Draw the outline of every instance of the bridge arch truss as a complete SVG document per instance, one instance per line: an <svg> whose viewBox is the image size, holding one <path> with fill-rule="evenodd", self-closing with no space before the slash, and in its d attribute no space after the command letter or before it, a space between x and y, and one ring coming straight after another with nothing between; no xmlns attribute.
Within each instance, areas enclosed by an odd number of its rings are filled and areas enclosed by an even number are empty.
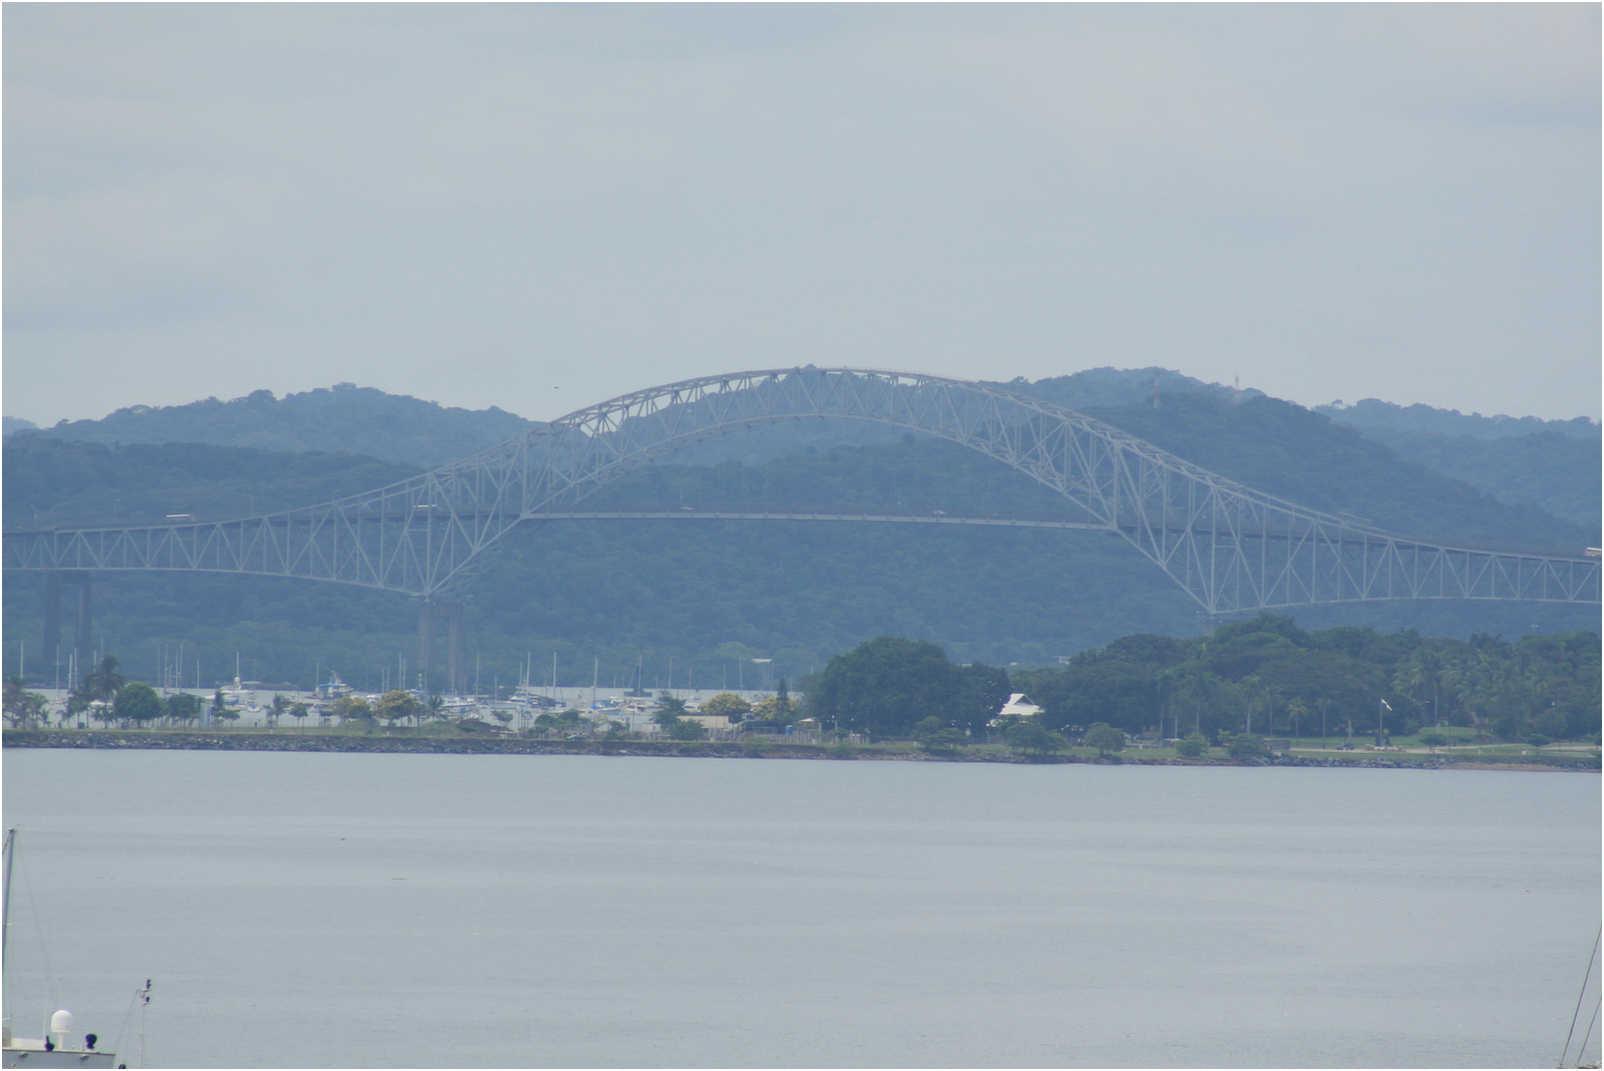
<svg viewBox="0 0 1604 1071"><path fill-rule="evenodd" d="M590 406L474 455L379 489L302 508L228 521L5 533L4 560L7 570L48 571L166 570L296 577L434 597L518 524L544 517L575 516L591 494L644 462L710 436L765 423L822 418L869 421L934 436L982 453L1042 484L1075 507L1075 526L1101 528L1130 544L1208 613L1391 599L1472 599L1599 603L1600 563L1593 559L1458 547L1398 536L1246 487L1080 413L1010 393L1003 388L912 373L813 367L729 373L654 387Z"/></svg>

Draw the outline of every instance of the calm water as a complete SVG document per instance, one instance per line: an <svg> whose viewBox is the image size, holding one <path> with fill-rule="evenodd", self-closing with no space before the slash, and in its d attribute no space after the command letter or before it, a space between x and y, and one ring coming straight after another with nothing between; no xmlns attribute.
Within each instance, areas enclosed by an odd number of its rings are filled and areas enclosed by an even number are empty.
<svg viewBox="0 0 1604 1071"><path fill-rule="evenodd" d="M1001 766L568 757L495 757L6 750L4 819L22 827L5 1004L20 1032L57 1005L134 1056L134 1025L122 1025L135 986L153 976L147 1060L161 1066L763 1066L767 1065L1552 1066L1559 1054L1600 917L1600 780L1590 775L1523 773Z"/></svg>

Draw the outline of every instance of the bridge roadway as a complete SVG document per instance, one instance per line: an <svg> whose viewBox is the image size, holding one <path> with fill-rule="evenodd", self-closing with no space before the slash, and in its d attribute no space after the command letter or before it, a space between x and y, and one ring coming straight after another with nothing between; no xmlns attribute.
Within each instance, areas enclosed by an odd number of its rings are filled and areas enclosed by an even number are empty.
<svg viewBox="0 0 1604 1071"><path fill-rule="evenodd" d="M543 512L510 518L511 522L624 520L629 521L775 521L973 526L1094 531L1134 538L1137 527L1100 522L1037 518L957 515L938 510L927 514L845 513L814 511L755 511L709 510L686 506L675 510L611 510ZM78 541L101 536L120 544L144 535L158 540L173 532L239 524L238 520L137 526L18 529L4 531L7 549L5 568L21 571L179 571L204 568L191 565L165 566L146 558L133 564L116 564L107 559L85 564L61 564L41 567L36 561L49 555L28 545L51 543L63 539ZM1536 553L1503 552L1480 548L1452 548L1467 554L1501 554L1531 562L1564 561L1586 566L1590 561ZM1239 541L1283 542L1304 538L1301 533L1284 531L1251 531L1238 534ZM290 514L272 514L255 519L262 527L287 531L299 522ZM377 524L403 525L404 518L373 513L352 518L359 527ZM474 516L478 523L498 523L504 520L499 514L488 513ZM1186 533L1186 527L1158 524L1153 529L1179 535ZM1401 546L1435 549L1435 545L1401 539ZM255 572L246 567L203 570L226 572Z"/></svg>
<svg viewBox="0 0 1604 1071"><path fill-rule="evenodd" d="M874 514L854 513L704 510L688 507L672 511L613 510L545 512L521 518L525 521L568 520L654 520L809 521L1017 527L1088 530L1114 532L1108 524L1065 520L951 515L943 511L926 514ZM16 529L4 532L6 540L47 539L60 534L84 535L92 533L121 534L138 531L166 532L172 525L150 525L137 527ZM264 525L284 529L294 522L284 514L263 518ZM380 517L365 518L366 523L380 522ZM399 519L391 518L387 523L399 523Z"/></svg>
<svg viewBox="0 0 1604 1071"><path fill-rule="evenodd" d="M1326 513L1247 487L1083 414L1010 391L1006 386L884 370L809 367L716 374L640 390L582 409L469 457L366 493L273 514L232 520L4 534L4 570L46 572L58 593L61 579L128 570L213 572L290 577L388 590L421 597L420 645L426 645L431 610L477 560L518 524L539 519L739 519L976 525L1102 530L1120 537L1209 614L1329 603L1397 599L1511 600L1599 604L1600 560L1453 546L1391 534L1349 515ZM1087 522L1019 518L671 511L584 512L582 501L643 463L707 438L760 425L818 418L871 422L946 440L982 454L1050 489ZM80 598L80 616L87 616L87 586Z"/></svg>
<svg viewBox="0 0 1604 1071"><path fill-rule="evenodd" d="M538 514L530 520L687 520L849 522L1091 530L1114 533L1108 524L1040 519L955 516L941 512L928 515L860 514L761 511L757 512L706 511L688 508L675 511L575 511Z"/></svg>

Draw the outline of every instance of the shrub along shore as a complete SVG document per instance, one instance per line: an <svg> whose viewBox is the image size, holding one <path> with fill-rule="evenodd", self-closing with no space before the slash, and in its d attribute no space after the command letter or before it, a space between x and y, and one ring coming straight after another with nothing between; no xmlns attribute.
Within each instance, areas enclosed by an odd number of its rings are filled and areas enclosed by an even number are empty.
<svg viewBox="0 0 1604 1071"><path fill-rule="evenodd" d="M1181 757L1173 749L1153 748L1108 755L1086 747L1050 753L1029 753L990 743L931 750L909 742L859 743L796 743L760 738L732 741L545 739L529 736L460 736L233 730L227 731L6 729L0 740L6 748L319 752L330 753L562 755L964 762L1170 766L1267 766L1426 769L1502 769L1600 771L1600 753L1597 748L1473 747L1426 750L1325 750L1312 747L1252 758L1233 758L1225 748L1211 748L1196 758Z"/></svg>

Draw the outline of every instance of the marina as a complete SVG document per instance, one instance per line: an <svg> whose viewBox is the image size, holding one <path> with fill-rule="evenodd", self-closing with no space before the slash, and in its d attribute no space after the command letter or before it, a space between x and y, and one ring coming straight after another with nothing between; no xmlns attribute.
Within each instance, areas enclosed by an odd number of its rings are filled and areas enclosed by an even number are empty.
<svg viewBox="0 0 1604 1071"><path fill-rule="evenodd" d="M520 686L503 697L463 695L441 696L438 715L443 718L479 722L488 730L524 731L542 714L575 710L591 725L604 731L614 721L630 732L651 736L660 729L653 719L658 704L657 693L634 695L630 689L579 687L539 688ZM337 701L351 696L374 705L384 693L358 691L336 677L311 691L270 688L258 682L238 680L212 688L169 688L159 691L163 697L181 693L195 696L203 706L196 726L209 727L209 705L219 691L238 717L229 723L239 728L279 728L287 730L337 723ZM714 688L710 689L676 689L670 695L685 702L687 713L695 717L702 703L716 694L734 694L754 705L774 695L768 691ZM52 724L63 724L69 693L63 689L39 688L46 699L46 712ZM303 721L275 712L274 701L282 701L286 709L298 703L307 704L308 715ZM84 729L100 725L93 708L64 723ZM411 692L422 703L427 697Z"/></svg>

